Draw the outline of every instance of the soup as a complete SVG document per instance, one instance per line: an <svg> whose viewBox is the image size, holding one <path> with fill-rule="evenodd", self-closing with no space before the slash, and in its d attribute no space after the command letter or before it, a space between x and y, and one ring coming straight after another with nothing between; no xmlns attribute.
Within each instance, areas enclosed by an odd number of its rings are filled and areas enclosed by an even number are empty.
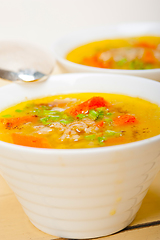
<svg viewBox="0 0 160 240"><path fill-rule="evenodd" d="M72 62L88 66L102 68L112 69L135 70L143 70L160 68L160 37L156 36L142 36L140 37L129 38L119 39L111 39L93 42L78 47L67 54L66 59Z"/></svg>
<svg viewBox="0 0 160 240"><path fill-rule="evenodd" d="M11 143L25 146L43 148L65 149L86 148L93 148L109 146L133 142L145 139L160 134L160 107L157 105L142 99L117 94L97 93L78 93L74 94L57 95L34 100L26 101L11 107L0 113L0 140Z"/></svg>

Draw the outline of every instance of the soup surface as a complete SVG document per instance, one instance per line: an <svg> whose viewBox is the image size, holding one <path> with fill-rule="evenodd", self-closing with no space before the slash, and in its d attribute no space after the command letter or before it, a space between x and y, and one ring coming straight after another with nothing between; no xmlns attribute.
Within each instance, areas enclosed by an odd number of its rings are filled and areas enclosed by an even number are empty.
<svg viewBox="0 0 160 240"><path fill-rule="evenodd" d="M66 59L72 62L88 66L96 67L101 68L115 69L138 70L142 70L160 68L160 37L154 36L143 36L139 37L119 39L111 39L94 42L89 43L81 46L73 50L67 54Z"/></svg>
<svg viewBox="0 0 160 240"><path fill-rule="evenodd" d="M133 142L145 139L160 134L160 107L157 105L141 99L117 94L97 93L76 93L78 94L57 95L40 99L26 101L9 108L0 113L0 140L3 141L20 145L33 147L44 148L68 149L79 148L91 148L102 147Z"/></svg>

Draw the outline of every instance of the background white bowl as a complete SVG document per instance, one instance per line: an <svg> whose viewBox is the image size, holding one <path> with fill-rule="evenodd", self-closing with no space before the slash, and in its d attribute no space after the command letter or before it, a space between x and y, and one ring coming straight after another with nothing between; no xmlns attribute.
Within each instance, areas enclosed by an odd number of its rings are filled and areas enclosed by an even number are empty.
<svg viewBox="0 0 160 240"><path fill-rule="evenodd" d="M86 66L80 64L74 63L65 59L66 55L72 50L82 45L90 42L102 40L107 39L121 38L139 36L147 35L151 35L160 36L160 22L141 22L139 23L128 23L116 25L96 27L94 28L84 29L83 31L79 31L66 36L58 40L54 44L53 49L53 53L59 64L63 66L67 71L72 72L89 72L123 74L138 76L148 78L154 80L160 81L160 69L142 70L130 70L108 69Z"/></svg>
<svg viewBox="0 0 160 240"><path fill-rule="evenodd" d="M0 141L0 170L2 175L9 184L30 220L35 226L44 232L66 238L90 238L108 235L118 231L124 228L131 223L140 207L143 199L153 179L160 168L160 135L138 142L116 146L90 149L40 149L20 146L3 142ZM136 77L119 75L101 74L65 74L51 77L48 81L40 83L20 84L13 84L0 88L0 111L9 106L28 99L69 92L106 92L126 94L132 96L143 98L160 105L160 85L158 82Z"/></svg>

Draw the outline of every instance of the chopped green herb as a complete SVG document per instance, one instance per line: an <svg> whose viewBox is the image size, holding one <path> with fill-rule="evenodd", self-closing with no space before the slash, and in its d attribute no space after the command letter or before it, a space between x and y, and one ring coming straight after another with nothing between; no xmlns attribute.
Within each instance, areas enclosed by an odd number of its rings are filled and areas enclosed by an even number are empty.
<svg viewBox="0 0 160 240"><path fill-rule="evenodd" d="M62 118L67 120L69 117L67 114L64 114L61 116Z"/></svg>
<svg viewBox="0 0 160 240"><path fill-rule="evenodd" d="M110 118L105 118L104 121L108 123L111 123L113 120Z"/></svg>
<svg viewBox="0 0 160 240"><path fill-rule="evenodd" d="M111 130L107 130L106 129L105 134L107 137L112 136L113 136L117 133L116 132Z"/></svg>
<svg viewBox="0 0 160 240"><path fill-rule="evenodd" d="M113 136L117 137L121 136L121 132L118 132L110 130L106 130L105 132L105 136L108 137L112 137Z"/></svg>
<svg viewBox="0 0 160 240"><path fill-rule="evenodd" d="M96 108L96 112L97 111L100 113L105 111L107 109L104 107L99 107L101 108Z"/></svg>
<svg viewBox="0 0 160 240"><path fill-rule="evenodd" d="M123 58L117 62L117 64L120 68L121 67L126 63L127 63L127 59L125 58Z"/></svg>
<svg viewBox="0 0 160 240"><path fill-rule="evenodd" d="M41 118L40 121L42 124L46 124L49 119L48 117L43 117L45 118Z"/></svg>
<svg viewBox="0 0 160 240"><path fill-rule="evenodd" d="M65 119L71 122L73 122L75 119L69 116L67 117L69 118Z"/></svg>
<svg viewBox="0 0 160 240"><path fill-rule="evenodd" d="M61 123L65 124L66 125L72 122L70 121L65 119L61 119L60 122Z"/></svg>
<svg viewBox="0 0 160 240"><path fill-rule="evenodd" d="M48 110L51 108L47 105L41 105L40 107L43 109Z"/></svg>
<svg viewBox="0 0 160 240"><path fill-rule="evenodd" d="M134 59L136 60L131 61L129 66L131 70L132 68L133 70L136 69L141 69L139 70L144 69L144 63L138 59Z"/></svg>
<svg viewBox="0 0 160 240"><path fill-rule="evenodd" d="M104 116L104 113L102 112L100 113L99 114L97 120L102 120Z"/></svg>
<svg viewBox="0 0 160 240"><path fill-rule="evenodd" d="M23 110L17 109L16 108L15 112L23 112Z"/></svg>
<svg viewBox="0 0 160 240"><path fill-rule="evenodd" d="M53 123L51 122L47 122L43 125L51 125Z"/></svg>
<svg viewBox="0 0 160 240"><path fill-rule="evenodd" d="M113 114L111 112L107 112L106 115L109 116Z"/></svg>
<svg viewBox="0 0 160 240"><path fill-rule="evenodd" d="M53 116L49 116L49 120L56 121L60 120L60 116L54 115Z"/></svg>
<svg viewBox="0 0 160 240"><path fill-rule="evenodd" d="M92 120L96 120L98 118L99 114L97 111L93 110L89 110L89 112L88 117L92 119Z"/></svg>
<svg viewBox="0 0 160 240"><path fill-rule="evenodd" d="M151 64L147 64L146 66L145 64L145 69L152 69L152 65Z"/></svg>
<svg viewBox="0 0 160 240"><path fill-rule="evenodd" d="M115 136L118 137L122 136L122 132L120 131L118 132L116 132Z"/></svg>
<svg viewBox="0 0 160 240"><path fill-rule="evenodd" d="M13 117L9 114L1 116L4 118L8 118Z"/></svg>
<svg viewBox="0 0 160 240"><path fill-rule="evenodd" d="M43 114L49 116L47 115L52 115L57 114L57 111L47 110L43 110ZM59 112L58 111L58 113L59 113Z"/></svg>
<svg viewBox="0 0 160 240"><path fill-rule="evenodd" d="M86 141L87 140L92 140L90 141L95 140L96 136L94 133L93 135L91 135L85 136Z"/></svg>
<svg viewBox="0 0 160 240"><path fill-rule="evenodd" d="M77 118L82 119L86 117L86 115L84 114L79 114L78 113Z"/></svg>
<svg viewBox="0 0 160 240"><path fill-rule="evenodd" d="M98 137L98 141L101 145L102 144L105 142L106 138L107 137L101 136L103 137Z"/></svg>

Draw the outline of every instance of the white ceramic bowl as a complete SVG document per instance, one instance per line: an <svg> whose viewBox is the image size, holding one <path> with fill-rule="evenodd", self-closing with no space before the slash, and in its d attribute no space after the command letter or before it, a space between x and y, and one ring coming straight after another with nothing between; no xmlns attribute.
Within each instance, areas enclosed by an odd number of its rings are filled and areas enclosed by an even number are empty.
<svg viewBox="0 0 160 240"><path fill-rule="evenodd" d="M0 169L2 175L14 192L31 222L38 228L44 232L66 238L72 238L77 239L98 237L108 235L118 231L124 228L131 223L140 207L143 199L153 179L160 168L160 135L138 142L116 146L90 149L40 149L20 146L3 142L0 141ZM136 77L119 75L101 74L65 74L51 77L48 81L40 83L17 84L13 84L0 88L0 111L9 106L25 100L26 98L31 99L44 96L72 92L106 92L126 94L132 96L137 96L143 98L160 105L160 85L158 82Z"/></svg>
<svg viewBox="0 0 160 240"><path fill-rule="evenodd" d="M56 41L53 47L53 53L59 64L63 66L67 71L72 72L89 72L123 74L138 76L160 81L160 69L142 70L130 70L108 69L93 67L85 66L80 64L74 63L65 59L66 55L75 48L87 43L100 40L117 38L121 38L137 36L149 35L153 35L160 36L160 22L147 22L145 23L141 22L139 23L130 23L115 25L98 27L87 29L73 33Z"/></svg>

